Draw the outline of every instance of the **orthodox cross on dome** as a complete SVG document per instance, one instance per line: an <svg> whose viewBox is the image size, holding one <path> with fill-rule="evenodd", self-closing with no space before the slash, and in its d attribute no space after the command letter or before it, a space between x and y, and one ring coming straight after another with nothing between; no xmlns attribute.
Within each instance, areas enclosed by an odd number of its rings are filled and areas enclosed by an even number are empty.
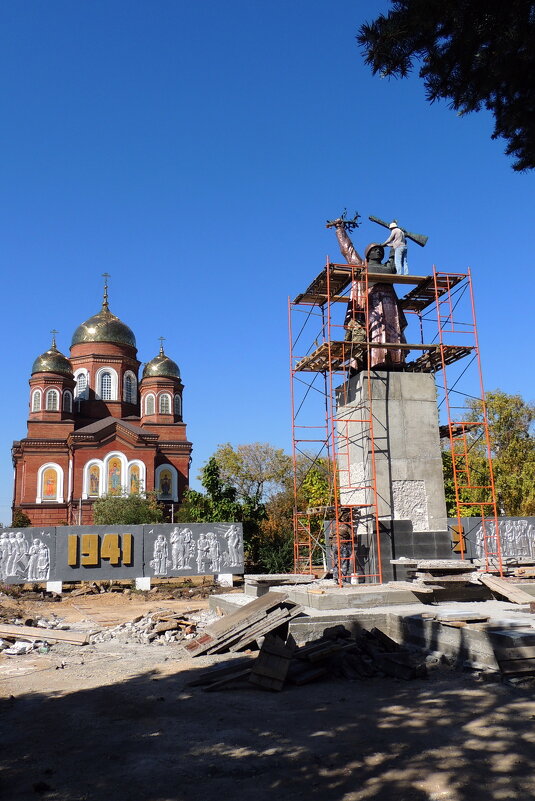
<svg viewBox="0 0 535 801"><path fill-rule="evenodd" d="M163 342L164 342L166 338L161 336L161 337L158 338L160 342L160 350L159 355L164 355L164 353Z"/></svg>
<svg viewBox="0 0 535 801"><path fill-rule="evenodd" d="M112 276L106 272L101 275L105 278L104 285L104 290L102 308L109 311L108 300L108 278Z"/></svg>
<svg viewBox="0 0 535 801"><path fill-rule="evenodd" d="M56 334L60 333L59 332L58 330L54 329L53 329L49 332L52 334L52 338L51 349L53 350L57 349L56 340Z"/></svg>

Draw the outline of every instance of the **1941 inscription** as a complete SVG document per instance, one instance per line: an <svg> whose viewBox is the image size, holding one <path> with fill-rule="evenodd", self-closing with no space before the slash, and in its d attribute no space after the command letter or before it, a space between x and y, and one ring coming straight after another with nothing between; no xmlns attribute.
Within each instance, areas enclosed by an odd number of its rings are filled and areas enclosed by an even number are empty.
<svg viewBox="0 0 535 801"><path fill-rule="evenodd" d="M94 567L100 566L102 560L107 560L111 566L131 566L133 562L133 535L129 533L121 534L109 533L102 537L98 534L69 535L67 560L69 567L77 567L81 566Z"/></svg>

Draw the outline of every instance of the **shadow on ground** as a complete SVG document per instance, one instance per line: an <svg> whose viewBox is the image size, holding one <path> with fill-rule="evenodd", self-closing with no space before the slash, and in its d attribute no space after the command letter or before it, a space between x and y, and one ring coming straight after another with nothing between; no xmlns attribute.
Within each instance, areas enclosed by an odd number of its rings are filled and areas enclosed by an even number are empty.
<svg viewBox="0 0 535 801"><path fill-rule="evenodd" d="M63 694L28 694L2 700L1 797L9 801L43 798L53 801L211 801L215 799L253 799L259 801L295 799L401 801L500 801L533 798L535 789L531 760L533 752L533 711L525 694L501 685L475 684L472 678L458 673L436 674L427 680L400 682L387 678L353 682L337 680L290 688L277 695L248 687L209 693L186 684L200 675L197 667L171 675L149 672L109 686Z"/></svg>

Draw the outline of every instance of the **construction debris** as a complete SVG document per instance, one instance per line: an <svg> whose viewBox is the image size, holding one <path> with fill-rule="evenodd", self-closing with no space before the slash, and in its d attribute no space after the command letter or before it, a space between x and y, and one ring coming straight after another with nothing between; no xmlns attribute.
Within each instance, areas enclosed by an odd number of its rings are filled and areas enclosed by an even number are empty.
<svg viewBox="0 0 535 801"><path fill-rule="evenodd" d="M20 640L32 642L64 643L81 646L89 643L89 632L59 631L48 627L45 634L44 627L7 624L0 624L0 637L12 640Z"/></svg>
<svg viewBox="0 0 535 801"><path fill-rule="evenodd" d="M341 624L327 631L322 638L298 648L291 636L285 641L280 637L270 634L265 637L257 658L253 660L233 660L231 664L206 671L191 684L202 687L209 692L225 688L237 681L247 680L249 684L273 691L279 691L289 684L300 686L325 677L332 677L359 680L388 676L404 680L419 678L427 676L426 654L404 648L378 629L363 630L353 638Z"/></svg>
<svg viewBox="0 0 535 801"><path fill-rule="evenodd" d="M198 614L187 613L187 615L170 610L160 609L135 619L101 631L91 636L91 643L95 644L117 639L125 643L132 642L143 644L153 643L161 645L193 638L197 629L218 618L214 613L202 612Z"/></svg>
<svg viewBox="0 0 535 801"><path fill-rule="evenodd" d="M206 628L201 635L184 645L185 654L189 656L237 651L242 651L258 639L288 623L291 619L302 612L302 607L287 600L287 595L282 593L269 592L247 604L237 611L227 615Z"/></svg>
<svg viewBox="0 0 535 801"><path fill-rule="evenodd" d="M526 604L531 605L535 603L534 597L522 590L516 587L505 579L501 579L488 574L479 574L479 581L490 589L492 592L504 597L507 601L518 604Z"/></svg>

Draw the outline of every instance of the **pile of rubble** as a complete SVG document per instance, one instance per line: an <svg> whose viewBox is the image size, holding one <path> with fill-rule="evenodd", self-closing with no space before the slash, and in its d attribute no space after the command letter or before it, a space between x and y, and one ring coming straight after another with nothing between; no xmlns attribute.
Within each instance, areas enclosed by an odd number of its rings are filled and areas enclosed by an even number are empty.
<svg viewBox="0 0 535 801"><path fill-rule="evenodd" d="M210 612L200 611L196 613L181 614L163 608L145 615L141 615L131 621L103 630L91 635L90 642L94 644L117 640L125 644L129 643L150 644L162 645L194 638L198 631L217 619L217 614Z"/></svg>

